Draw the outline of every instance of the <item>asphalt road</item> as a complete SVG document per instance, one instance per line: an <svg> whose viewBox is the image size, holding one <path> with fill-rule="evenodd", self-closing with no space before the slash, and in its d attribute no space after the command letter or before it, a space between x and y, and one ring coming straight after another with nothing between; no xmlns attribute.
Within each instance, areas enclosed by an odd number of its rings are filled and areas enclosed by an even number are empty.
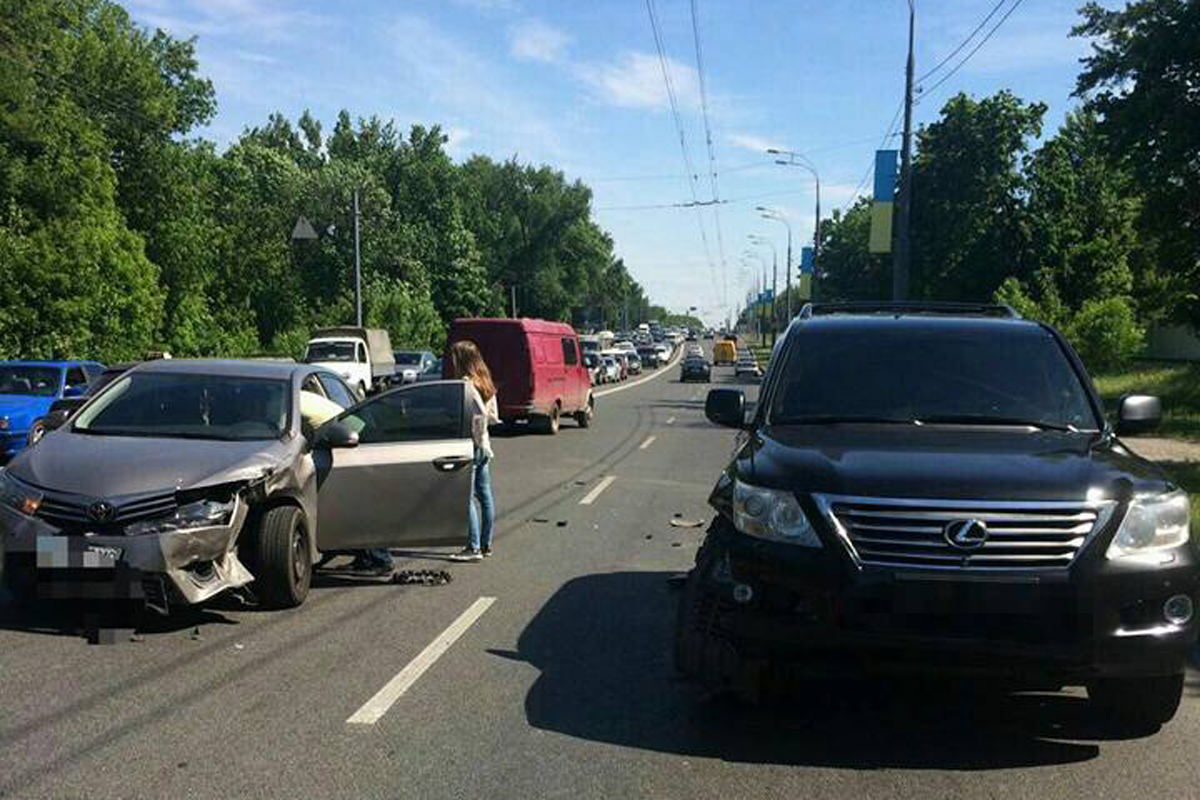
<svg viewBox="0 0 1200 800"><path fill-rule="evenodd" d="M667 579L690 566L704 528L672 526L672 520L709 522L706 496L733 446L734 434L703 421L703 386L678 384L674 366L654 380L601 397L596 426L583 431L566 422L559 436L514 435L496 440L495 484L500 513L495 556L481 564L448 564L441 552L404 553L401 567L450 569L450 585L406 587L330 576L320 578L304 607L286 612L247 611L230 602L146 628L138 641L93 647L60 615L27 615L0 602L0 797L130 798L653 797L1188 797L1200 786L1200 706L1194 681L1177 719L1153 737L1114 739L1089 713L1081 692L1000 697L932 684L816 683L787 708L751 709L725 699L701 697L675 677L669 659L676 596ZM407 686L374 724L348 723L384 686ZM716 381L731 382L730 369L717 369ZM413 663L426 667L412 683Z"/></svg>

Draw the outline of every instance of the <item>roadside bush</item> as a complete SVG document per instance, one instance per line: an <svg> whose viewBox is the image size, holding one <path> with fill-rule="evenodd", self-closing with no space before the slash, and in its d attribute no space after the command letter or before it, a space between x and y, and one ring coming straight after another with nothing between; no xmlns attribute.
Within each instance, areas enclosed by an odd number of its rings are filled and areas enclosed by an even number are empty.
<svg viewBox="0 0 1200 800"><path fill-rule="evenodd" d="M1105 299L1085 301L1079 311L1075 313L1064 331L1090 370L1096 372L1111 369L1129 363L1143 348L1145 330L1137 324L1131 301L1123 297L1110 297Z"/></svg>

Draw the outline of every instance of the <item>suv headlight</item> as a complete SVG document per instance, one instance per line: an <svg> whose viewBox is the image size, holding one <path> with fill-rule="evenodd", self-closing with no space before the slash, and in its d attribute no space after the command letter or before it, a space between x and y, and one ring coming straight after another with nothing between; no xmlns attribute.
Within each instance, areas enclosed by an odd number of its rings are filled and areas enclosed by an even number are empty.
<svg viewBox="0 0 1200 800"><path fill-rule="evenodd" d="M756 487L735 480L734 493L734 524L739 531L749 536L807 547L821 547L821 542L807 516L792 492Z"/></svg>
<svg viewBox="0 0 1200 800"><path fill-rule="evenodd" d="M133 523L125 527L126 535L136 535L159 534L182 530L228 524L236 506L236 499L232 497L229 501L203 500L181 505L172 516Z"/></svg>
<svg viewBox="0 0 1200 800"><path fill-rule="evenodd" d="M5 505L27 516L33 516L37 511L43 499L42 493L24 485L9 476L6 470L0 470L0 503Z"/></svg>
<svg viewBox="0 0 1200 800"><path fill-rule="evenodd" d="M1117 533L1107 551L1107 558L1114 559L1152 553L1179 546L1187 542L1190 534L1190 512L1188 496L1183 491L1178 490L1164 494L1134 497Z"/></svg>

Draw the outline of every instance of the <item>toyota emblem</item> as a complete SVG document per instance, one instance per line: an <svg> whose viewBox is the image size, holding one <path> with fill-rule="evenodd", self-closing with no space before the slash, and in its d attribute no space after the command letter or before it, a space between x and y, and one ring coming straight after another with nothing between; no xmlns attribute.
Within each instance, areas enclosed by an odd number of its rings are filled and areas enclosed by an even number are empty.
<svg viewBox="0 0 1200 800"><path fill-rule="evenodd" d="M988 538L988 528L985 522L977 519L970 519L966 520L955 520L947 523L943 529L943 536L947 543L956 549L969 550L980 548L985 544Z"/></svg>
<svg viewBox="0 0 1200 800"><path fill-rule="evenodd" d="M93 503L89 506L87 511L89 519L97 523L107 523L112 521L116 514L116 510L113 505L105 501L98 501Z"/></svg>

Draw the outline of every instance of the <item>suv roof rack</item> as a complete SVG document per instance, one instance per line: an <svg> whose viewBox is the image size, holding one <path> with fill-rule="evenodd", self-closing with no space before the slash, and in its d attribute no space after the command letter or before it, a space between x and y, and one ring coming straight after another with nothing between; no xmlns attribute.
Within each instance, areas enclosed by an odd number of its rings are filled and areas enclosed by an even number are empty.
<svg viewBox="0 0 1200 800"><path fill-rule="evenodd" d="M984 316L1017 319L1022 318L1011 306L998 304L947 302L919 302L852 302L808 303L800 311L799 318L810 318L814 316L834 314L886 314L890 315L921 314L961 316Z"/></svg>

